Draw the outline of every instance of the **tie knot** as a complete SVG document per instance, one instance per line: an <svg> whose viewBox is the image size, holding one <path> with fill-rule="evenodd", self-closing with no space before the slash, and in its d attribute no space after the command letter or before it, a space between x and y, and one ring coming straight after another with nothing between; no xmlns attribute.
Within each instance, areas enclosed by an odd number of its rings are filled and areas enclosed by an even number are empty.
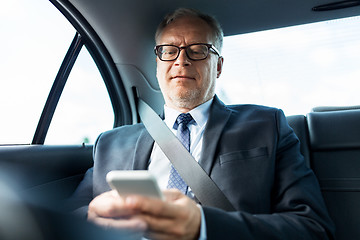
<svg viewBox="0 0 360 240"><path fill-rule="evenodd" d="M193 121L193 119L190 113L182 113L177 117L176 121L178 125L182 124L186 126L192 119Z"/></svg>

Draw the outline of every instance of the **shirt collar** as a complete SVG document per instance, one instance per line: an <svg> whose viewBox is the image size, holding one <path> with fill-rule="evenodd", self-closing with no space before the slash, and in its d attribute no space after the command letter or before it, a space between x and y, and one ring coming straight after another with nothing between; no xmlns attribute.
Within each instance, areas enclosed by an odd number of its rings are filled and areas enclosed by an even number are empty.
<svg viewBox="0 0 360 240"><path fill-rule="evenodd" d="M204 103L198 106L190 111L189 112L195 121L195 124L199 126L201 128L205 125L208 119L211 103L212 105L213 99L212 97L211 99ZM177 117L181 112L169 107L165 105L164 106L164 111L165 117L164 121L169 128L172 129Z"/></svg>

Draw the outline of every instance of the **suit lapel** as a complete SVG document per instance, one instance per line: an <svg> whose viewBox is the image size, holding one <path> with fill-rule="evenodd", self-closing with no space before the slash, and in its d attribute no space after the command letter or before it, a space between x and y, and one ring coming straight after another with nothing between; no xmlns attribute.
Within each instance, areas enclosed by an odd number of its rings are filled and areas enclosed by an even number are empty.
<svg viewBox="0 0 360 240"><path fill-rule="evenodd" d="M204 133L203 140L202 153L200 158L199 163L206 172L210 175L211 169L214 161L215 153L216 149L218 145L219 139L224 128L229 119L231 114L231 110L229 109L215 96L210 110L209 117Z"/></svg>
<svg viewBox="0 0 360 240"><path fill-rule="evenodd" d="M146 129L144 128L138 139L137 143L136 143L134 156L133 163L133 169L136 170L143 170L148 169L148 166L151 153L154 142L154 141Z"/></svg>
<svg viewBox="0 0 360 240"><path fill-rule="evenodd" d="M214 160L216 148L218 144L219 139L224 128L231 115L231 110L229 109L215 96L210 110L209 117L204 133L203 140L203 147L201 157L199 163L206 172L210 175L210 173ZM154 141L148 131L144 128L140 135L136 144L133 162L133 170L141 170L148 169L149 161Z"/></svg>

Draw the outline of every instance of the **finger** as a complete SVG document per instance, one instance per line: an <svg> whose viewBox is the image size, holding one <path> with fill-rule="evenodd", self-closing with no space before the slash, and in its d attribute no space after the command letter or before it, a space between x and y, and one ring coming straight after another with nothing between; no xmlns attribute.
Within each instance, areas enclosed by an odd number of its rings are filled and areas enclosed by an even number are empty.
<svg viewBox="0 0 360 240"><path fill-rule="evenodd" d="M176 223L173 218L160 218L155 216L145 215L141 215L141 218L147 223L148 229L149 230L153 231L151 232L165 233L171 231L170 229L173 228Z"/></svg>
<svg viewBox="0 0 360 240"><path fill-rule="evenodd" d="M155 201L151 202L147 201L141 202L145 199L139 198L133 198L125 199L125 202L132 200L140 202L135 202L132 204L141 204L141 212L139 216L147 223L148 227L149 234L159 234L162 236L168 236L168 239L174 239L169 236L177 236L174 238L176 239L182 236L195 236L199 233L201 219L201 215L199 207L191 200L183 195L178 199L176 199L177 203L171 203L160 201L160 203L156 204ZM178 204L179 201L185 204Z"/></svg>
<svg viewBox="0 0 360 240"><path fill-rule="evenodd" d="M200 229L199 225L192 221L191 222L185 221L176 221L168 219L158 219L147 216L149 217L143 219L148 223L148 229L145 236L150 239L155 239L159 240L164 239L195 239L194 236L198 236Z"/></svg>
<svg viewBox="0 0 360 240"><path fill-rule="evenodd" d="M102 218L98 217L91 220L91 221L97 225L101 226L108 229L120 229L128 231L136 232L140 232L144 233L146 231L147 227L147 226L146 222L139 218L118 219L106 218Z"/></svg>
<svg viewBox="0 0 360 240"><path fill-rule="evenodd" d="M88 218L92 218L98 216L108 218L117 218L125 216L129 216L135 212L131 209L127 208L124 204L124 199L119 196L116 191L111 191L102 194L98 196L91 201L89 205L88 214Z"/></svg>
<svg viewBox="0 0 360 240"><path fill-rule="evenodd" d="M200 229L201 215L200 210L194 201L177 191L170 191L167 193L170 201L162 201L158 199L135 196L130 196L125 199L125 205L129 206L129 208L135 209L139 212L139 216L148 224L148 234L151 234L156 237L167 239L181 239L185 236L185 239L192 239L199 234Z"/></svg>
<svg viewBox="0 0 360 240"><path fill-rule="evenodd" d="M168 190L164 190L163 193L165 197L165 201L160 200L160 199L145 197L137 195L129 196L124 199L126 206L130 209L132 209L140 213L140 212L155 215L161 217L165 217L172 218L177 217L181 210L177 206L185 206L194 203L191 199L186 196L176 189L170 189Z"/></svg>
<svg viewBox="0 0 360 240"><path fill-rule="evenodd" d="M184 195L177 189L166 189L168 190L164 190L163 193L164 196L166 201L170 201L171 202L176 200L182 197Z"/></svg>
<svg viewBox="0 0 360 240"><path fill-rule="evenodd" d="M149 198L138 196L128 196L125 200L125 204L128 208L138 212L145 213L150 215L154 215L160 217L168 218L172 218L176 217L179 212L179 207L174 204L170 202L166 202L158 199L153 198Z"/></svg>

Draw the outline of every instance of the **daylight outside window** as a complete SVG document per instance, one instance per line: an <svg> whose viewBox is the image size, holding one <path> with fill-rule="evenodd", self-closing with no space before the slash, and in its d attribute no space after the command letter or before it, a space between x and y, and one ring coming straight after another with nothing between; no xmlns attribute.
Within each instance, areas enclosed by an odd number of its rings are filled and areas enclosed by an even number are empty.
<svg viewBox="0 0 360 240"><path fill-rule="evenodd" d="M360 16L240 35L225 37L222 54L225 58L222 76L217 81L217 94L227 104L260 104L283 109L286 115L307 114L314 106L336 106L359 105L360 55ZM26 144L30 143L50 89L57 72L74 35L75 30L61 13L48 1L33 1L20 0L2 2L0 10L0 27L5 38L1 38L2 54L0 61L0 108L3 117L0 121L0 144ZM97 68L87 51L83 48L59 103L45 143L50 144L70 144L93 143L99 133L112 128L113 114L109 97Z"/></svg>
<svg viewBox="0 0 360 240"><path fill-rule="evenodd" d="M360 64L360 16L297 26L233 36L225 37L222 54L225 58L222 76L217 80L217 93L224 102L228 104L243 103L267 105L283 109L286 115L303 114L309 113L314 106L337 106L360 105L359 96Z"/></svg>
<svg viewBox="0 0 360 240"><path fill-rule="evenodd" d="M0 41L2 48L0 63L0 110L1 114L0 125L0 145L25 144L31 144L42 111L52 85L66 53L71 43L76 31L66 18L59 12L50 1L41 1L15 0L17 1L3 1L0 5L0 27L2 34ZM100 133L113 127L114 115L110 99L103 80L92 58L85 47L83 47L71 73L55 112L53 120L50 125L48 134L45 140L45 144L78 144L87 143L92 144Z"/></svg>

